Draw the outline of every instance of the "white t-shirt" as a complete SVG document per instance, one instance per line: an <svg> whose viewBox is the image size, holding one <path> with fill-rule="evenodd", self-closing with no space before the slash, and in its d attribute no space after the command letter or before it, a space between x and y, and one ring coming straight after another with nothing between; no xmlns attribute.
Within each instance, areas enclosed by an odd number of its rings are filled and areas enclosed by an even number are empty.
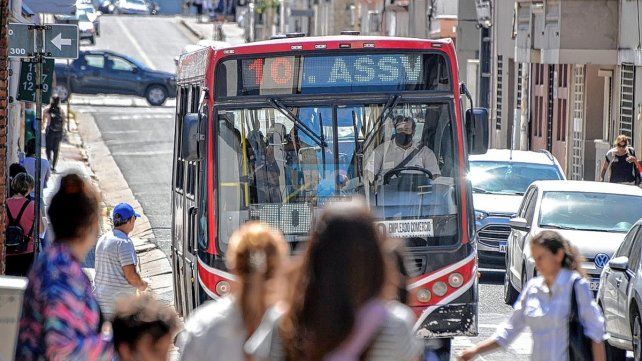
<svg viewBox="0 0 642 361"><path fill-rule="evenodd" d="M48 177L50 172L49 167L49 161L45 158L41 158L41 180L40 178L41 185L41 189L44 189L46 186L46 180ZM22 162L23 167L25 168L28 174L32 176L36 180L35 173L36 158L32 157L25 157ZM32 197L34 194L32 191Z"/></svg>

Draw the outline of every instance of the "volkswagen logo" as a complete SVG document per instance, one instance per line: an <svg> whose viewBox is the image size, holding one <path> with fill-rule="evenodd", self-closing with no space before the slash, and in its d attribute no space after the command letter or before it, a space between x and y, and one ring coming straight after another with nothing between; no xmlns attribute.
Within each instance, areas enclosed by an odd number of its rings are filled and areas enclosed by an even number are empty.
<svg viewBox="0 0 642 361"><path fill-rule="evenodd" d="M606 254L602 253L600 253L595 256L594 261L595 265L599 268L604 268L602 267L606 266L609 261L610 257Z"/></svg>

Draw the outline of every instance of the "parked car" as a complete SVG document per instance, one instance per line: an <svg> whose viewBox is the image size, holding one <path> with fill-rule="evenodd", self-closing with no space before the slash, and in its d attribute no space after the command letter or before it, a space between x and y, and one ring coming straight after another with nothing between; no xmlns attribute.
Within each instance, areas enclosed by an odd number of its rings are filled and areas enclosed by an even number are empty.
<svg viewBox="0 0 642 361"><path fill-rule="evenodd" d="M598 304L603 311L605 318L606 331L611 335L606 344L608 361L624 361L626 357L626 351L634 351L635 360L640 360L642 346L640 338L642 331L641 309L642 311L642 268L640 270L642 245L642 220L639 220L631 229L615 253L602 272L597 297Z"/></svg>
<svg viewBox="0 0 642 361"><path fill-rule="evenodd" d="M97 10L104 14L113 14L115 10L116 6L115 4L116 0L105 0L100 3Z"/></svg>
<svg viewBox="0 0 642 361"><path fill-rule="evenodd" d="M600 273L622 242L626 234L642 215L642 189L636 186L584 181L536 181L528 188L515 218L510 219L511 232L509 236L506 263L506 270L504 284L504 298L507 304L513 304L526 283L535 276L536 272L529 245L531 239L542 230L555 230L577 247L585 260L583 266L589 277L591 290L598 291Z"/></svg>
<svg viewBox="0 0 642 361"><path fill-rule="evenodd" d="M92 50L93 51L81 51L78 58L71 63L70 68L63 64L56 64L55 69L56 85L54 90L64 102L71 93L88 94L116 94L133 95L145 97L150 104L155 106L162 105L168 97L176 97L176 87L174 74L149 69L130 57L113 52Z"/></svg>
<svg viewBox="0 0 642 361"><path fill-rule="evenodd" d="M469 156L470 172L468 177L473 187L473 197L475 212L475 221L477 232L479 262L481 266L504 269L508 236L511 230L508 224L509 220L517 211L525 191L532 182L539 180L565 180L564 172L555 158L548 151L513 151L505 149L489 149L487 153L482 155L473 155Z"/></svg>
<svg viewBox="0 0 642 361"><path fill-rule="evenodd" d="M145 15L153 15L156 5L144 0L116 0L115 4L115 8L113 12L115 14Z"/></svg>
<svg viewBox="0 0 642 361"><path fill-rule="evenodd" d="M63 24L75 24L78 26L79 40L88 40L90 44L95 45L97 32L96 33L95 25L88 17L86 13L82 12L73 15L55 15L54 19L56 23Z"/></svg>
<svg viewBox="0 0 642 361"><path fill-rule="evenodd" d="M75 13L78 15L85 14L88 20L92 22L95 32L95 36L100 36L100 17L102 14L101 12L96 10L92 4L83 3L79 4L76 4L76 9Z"/></svg>

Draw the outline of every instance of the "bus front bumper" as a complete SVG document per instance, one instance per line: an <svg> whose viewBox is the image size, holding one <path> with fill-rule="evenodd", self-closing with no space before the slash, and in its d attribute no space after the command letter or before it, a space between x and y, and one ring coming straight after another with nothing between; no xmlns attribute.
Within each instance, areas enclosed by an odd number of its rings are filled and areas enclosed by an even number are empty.
<svg viewBox="0 0 642 361"><path fill-rule="evenodd" d="M478 317L477 312L477 303L464 303L462 304L448 304L436 306L424 307L411 307L418 316L418 320L415 326L416 335L422 338L442 338L460 336L477 336L478 332L477 321Z"/></svg>

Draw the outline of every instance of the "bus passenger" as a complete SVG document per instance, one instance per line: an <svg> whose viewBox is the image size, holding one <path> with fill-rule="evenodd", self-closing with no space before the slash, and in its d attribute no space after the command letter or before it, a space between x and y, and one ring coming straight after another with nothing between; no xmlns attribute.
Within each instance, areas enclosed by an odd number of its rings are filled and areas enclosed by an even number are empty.
<svg viewBox="0 0 642 361"><path fill-rule="evenodd" d="M441 175L437 159L433 151L421 142L414 142L413 138L416 128L416 122L412 117L398 115L393 120L396 132L392 139L383 143L375 148L373 154L369 157L365 167L366 179L371 182L379 180L389 171L398 167L419 167L427 170L433 175L433 179Z"/></svg>
<svg viewBox="0 0 642 361"><path fill-rule="evenodd" d="M248 357L243 350L243 345L248 338L258 327L265 313L275 300L273 296L279 292L273 292L280 275L288 253L288 247L281 233L257 222L245 224L232 235L226 257L226 265L236 278L236 283L231 288L231 294L214 302L206 303L191 314L186 323L184 334L179 337L185 341L181 349L181 360L246 361Z"/></svg>

